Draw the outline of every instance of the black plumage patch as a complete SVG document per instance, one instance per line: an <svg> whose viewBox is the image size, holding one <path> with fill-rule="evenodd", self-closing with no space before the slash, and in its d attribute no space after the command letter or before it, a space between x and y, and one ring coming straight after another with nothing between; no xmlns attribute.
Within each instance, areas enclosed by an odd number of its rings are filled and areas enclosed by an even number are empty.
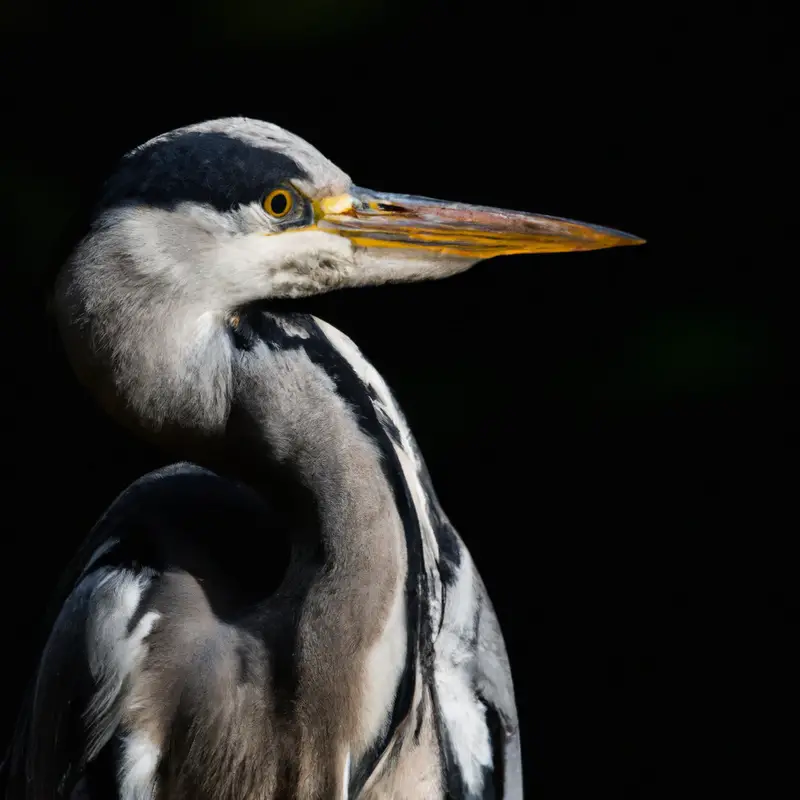
<svg viewBox="0 0 800 800"><path fill-rule="evenodd" d="M383 425L396 445L402 448L402 443L400 433L392 419L385 413L380 414L381 421ZM368 386L367 389L368 394L374 405L380 403L380 399L373 386Z"/></svg>
<svg viewBox="0 0 800 800"><path fill-rule="evenodd" d="M418 473L424 491L428 499L428 506L439 550L438 568L445 589L455 582L461 562L461 548L455 532L449 520L442 514L436 498L431 479L426 467L423 463Z"/></svg>
<svg viewBox="0 0 800 800"><path fill-rule="evenodd" d="M486 704L486 716L492 750L492 767L483 769L484 787L483 800L501 800L505 795L505 746L506 734L502 719L497 709L490 704Z"/></svg>
<svg viewBox="0 0 800 800"><path fill-rule="evenodd" d="M228 318L228 329L233 340L234 345L238 350L249 351L253 348L257 340L257 333L250 323L248 315L242 315L237 311Z"/></svg>
<svg viewBox="0 0 800 800"><path fill-rule="evenodd" d="M205 203L224 213L240 205L261 201L269 190L290 180L309 176L290 156L265 148L255 146L235 137L219 132L188 131L160 139L126 155L113 175L106 184L96 212L133 202L138 202L169 209L182 202Z"/></svg>
<svg viewBox="0 0 800 800"><path fill-rule="evenodd" d="M307 349L306 345L312 337L320 335L310 315L296 314L291 315L291 322L295 329L303 332L306 336L289 333L285 327L280 324L274 316L264 311L261 303L255 303L233 313L229 321L237 348L247 351L251 350L259 340L263 342L271 349L284 350Z"/></svg>
<svg viewBox="0 0 800 800"><path fill-rule="evenodd" d="M445 588L453 585L456 580L461 562L461 550L454 531L449 523L443 523L435 526L434 530L439 548L439 558L438 565L440 576Z"/></svg>

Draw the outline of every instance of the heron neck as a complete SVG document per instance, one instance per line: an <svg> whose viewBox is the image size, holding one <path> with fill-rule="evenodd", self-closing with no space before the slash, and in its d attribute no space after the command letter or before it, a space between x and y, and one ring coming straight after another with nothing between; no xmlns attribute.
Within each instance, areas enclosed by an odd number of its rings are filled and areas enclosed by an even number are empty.
<svg viewBox="0 0 800 800"><path fill-rule="evenodd" d="M346 747L357 764L383 732L392 711L406 660L386 655L408 649L410 630L406 625L406 584L409 574L405 529L378 442L362 426L369 406L369 395L312 321L307 326L289 326L286 321L264 315L252 319L255 330L238 348L233 364L233 393L227 440L248 465L250 483L275 497L273 475L276 469L291 477L293 560L274 602L286 597L298 600L291 617L298 620L294 637L297 683L293 712L300 724L302 762L297 783L312 786L342 772ZM320 783L308 796L341 796L343 787Z"/></svg>
<svg viewBox="0 0 800 800"><path fill-rule="evenodd" d="M383 466L380 447L362 424L370 398L352 377L343 374L336 352L307 318L296 320L258 313L242 323L250 326L248 342L237 350L233 365L233 399L227 439L248 465L249 482L262 485L272 481L276 467L307 492L305 502L299 494L298 520L306 517L311 499L316 523L316 534L324 560L361 581L355 592L366 603L374 594L376 586L396 587L402 579L403 528L391 485Z"/></svg>

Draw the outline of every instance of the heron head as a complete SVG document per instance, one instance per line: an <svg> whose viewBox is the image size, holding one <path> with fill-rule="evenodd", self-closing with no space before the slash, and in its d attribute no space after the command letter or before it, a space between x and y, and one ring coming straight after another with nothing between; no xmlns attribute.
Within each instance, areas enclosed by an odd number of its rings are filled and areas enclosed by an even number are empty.
<svg viewBox="0 0 800 800"><path fill-rule="evenodd" d="M223 308L251 300L304 296L342 287L441 278L464 270L478 261L500 255L585 250L641 243L641 239L613 230L557 218L364 190L354 185L350 178L307 142L277 126L256 120L229 118L193 125L156 137L127 155L106 187L95 221L95 233L105 237L105 244L125 255L123 282L154 287L181 296L191 296L209 307Z"/></svg>
<svg viewBox="0 0 800 800"><path fill-rule="evenodd" d="M62 337L76 372L111 408L121 404L154 428L181 415L196 425L219 429L230 394L231 332L237 327L238 311L253 301L308 296L344 287L441 278L465 270L477 261L500 255L594 249L641 242L621 232L556 218L369 191L355 186L349 177L304 140L270 123L231 117L189 126L158 136L127 154L105 187L90 230L60 274L55 291L55 307Z"/></svg>

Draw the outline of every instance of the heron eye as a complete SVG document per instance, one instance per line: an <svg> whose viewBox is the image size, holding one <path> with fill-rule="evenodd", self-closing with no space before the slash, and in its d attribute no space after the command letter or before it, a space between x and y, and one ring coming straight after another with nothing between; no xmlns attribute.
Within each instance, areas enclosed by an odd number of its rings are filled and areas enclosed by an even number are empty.
<svg viewBox="0 0 800 800"><path fill-rule="evenodd" d="M276 218L281 218L287 215L292 209L294 202L293 198L290 192L285 189L276 189L270 193L264 200L263 207L267 213Z"/></svg>

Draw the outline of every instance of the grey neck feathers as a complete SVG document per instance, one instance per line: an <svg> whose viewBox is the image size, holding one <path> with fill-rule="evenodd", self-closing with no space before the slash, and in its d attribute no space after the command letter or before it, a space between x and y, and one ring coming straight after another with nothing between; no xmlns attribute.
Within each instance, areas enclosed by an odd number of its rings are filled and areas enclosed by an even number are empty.
<svg viewBox="0 0 800 800"><path fill-rule="evenodd" d="M320 536L326 549L332 556L345 557L348 567L363 575L367 562L383 549L387 557L397 558L387 543L402 538L402 527L377 444L360 426L358 412L340 392L331 375L311 359L302 347L279 349L259 340L250 352L241 353L234 366L234 411L252 420L252 428L259 431L271 457L278 463L289 467L303 485L313 492L321 525Z"/></svg>

